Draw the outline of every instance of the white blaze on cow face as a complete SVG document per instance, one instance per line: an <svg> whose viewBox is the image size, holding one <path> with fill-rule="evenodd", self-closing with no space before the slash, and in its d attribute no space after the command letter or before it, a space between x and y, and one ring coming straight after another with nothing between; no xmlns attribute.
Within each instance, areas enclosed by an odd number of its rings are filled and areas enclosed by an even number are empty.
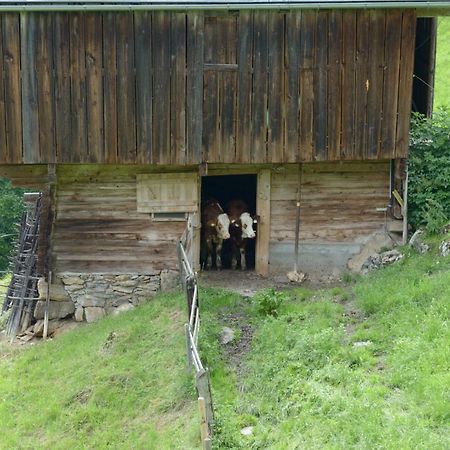
<svg viewBox="0 0 450 450"><path fill-rule="evenodd" d="M249 213L245 212L246 213L241 214L240 218L242 225L242 238L246 239L246 238L250 239L255 238L256 235L254 230L253 229L253 219Z"/></svg>
<svg viewBox="0 0 450 450"><path fill-rule="evenodd" d="M230 238L229 229L230 224L230 220L227 214L223 213L218 216L217 221L217 231L218 237L225 240Z"/></svg>

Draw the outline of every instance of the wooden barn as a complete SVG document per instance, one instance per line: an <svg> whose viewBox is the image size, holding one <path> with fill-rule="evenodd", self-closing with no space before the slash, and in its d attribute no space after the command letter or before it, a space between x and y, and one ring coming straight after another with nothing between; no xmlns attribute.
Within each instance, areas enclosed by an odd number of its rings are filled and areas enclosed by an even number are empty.
<svg viewBox="0 0 450 450"><path fill-rule="evenodd" d="M309 270L344 270L347 260L377 234L396 231L402 219L393 191L403 194L411 108L427 113L431 111L436 25L435 16L449 13L449 1L366 1L186 0L118 0L73 2L69 0L0 1L0 174L16 184L44 192L38 269L44 277L49 270L62 281L81 318L89 308L107 310L123 302L139 300L168 282L177 265L176 243L188 224L194 268L200 268L200 228L201 198L211 194L224 203L232 197L244 198L259 218L252 265L259 274L283 272L292 268L296 235L296 215L300 207L300 267ZM116 304L108 304L114 292Z"/></svg>

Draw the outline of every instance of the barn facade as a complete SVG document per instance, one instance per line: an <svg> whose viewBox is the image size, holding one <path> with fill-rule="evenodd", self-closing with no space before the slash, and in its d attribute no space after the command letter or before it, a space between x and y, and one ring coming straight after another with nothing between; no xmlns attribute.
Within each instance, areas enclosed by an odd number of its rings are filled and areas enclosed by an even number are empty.
<svg viewBox="0 0 450 450"><path fill-rule="evenodd" d="M177 267L176 243L188 225L194 268L200 268L200 214L202 196L213 193L226 199L231 193L247 197L259 219L254 260L255 271L264 275L288 270L293 265L297 207L301 213L300 240L305 270L343 269L348 259L376 234L396 229L401 216L392 191L402 193L412 99L417 24L432 24L432 16L448 13L448 2L392 1L387 9L382 1L348 2L223 2L206 3L141 1L128 4L113 0L103 3L44 2L0 2L0 175L12 179L14 184L43 191L45 199L40 244L40 270L43 276L50 270L63 281L69 295L83 314L83 308L104 308L112 291L123 301L140 301L170 279ZM434 59L426 58L425 73L432 73ZM432 43L434 38L430 25L422 35ZM430 109L430 98L425 96L425 108ZM432 55L433 45L424 48Z"/></svg>

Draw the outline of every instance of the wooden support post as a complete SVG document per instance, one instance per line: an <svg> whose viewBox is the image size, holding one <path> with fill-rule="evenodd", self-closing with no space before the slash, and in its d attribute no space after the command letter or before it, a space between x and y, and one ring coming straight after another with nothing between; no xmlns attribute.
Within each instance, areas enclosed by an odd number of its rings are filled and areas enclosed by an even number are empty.
<svg viewBox="0 0 450 450"><path fill-rule="evenodd" d="M294 272L298 272L299 258L299 242L300 224L301 202L301 189L302 179L303 165L299 163L298 170L298 182L296 200L296 217L295 240L295 253Z"/></svg>
<svg viewBox="0 0 450 450"><path fill-rule="evenodd" d="M48 335L49 310L50 298L50 287L52 280L52 272L50 271L49 270L47 282L46 297L46 301L44 317L43 339L46 340Z"/></svg>
<svg viewBox="0 0 450 450"><path fill-rule="evenodd" d="M208 427L206 411L206 403L204 397L199 397L198 400L200 416L201 423L200 426L201 430L201 434L202 448L205 450L211 450L211 441L208 430Z"/></svg>
<svg viewBox="0 0 450 450"><path fill-rule="evenodd" d="M406 168L406 177L404 183L404 190L403 209L402 214L403 212L403 231L402 242L405 246L408 241L408 168Z"/></svg>
<svg viewBox="0 0 450 450"><path fill-rule="evenodd" d="M270 228L270 206L271 184L271 173L269 169L265 169L258 172L257 183L257 214L259 218L257 234L255 268L257 273L264 276L268 276Z"/></svg>
<svg viewBox="0 0 450 450"><path fill-rule="evenodd" d="M189 372L192 368L192 359L191 342L189 334L190 333L188 324L185 324L185 332L186 344L187 364L187 368Z"/></svg>
<svg viewBox="0 0 450 450"><path fill-rule="evenodd" d="M214 418L213 413L212 398L209 379L208 372L204 370L200 370L196 375L196 385L199 396L204 398L205 402L206 418L209 432L210 437L212 434L212 426Z"/></svg>

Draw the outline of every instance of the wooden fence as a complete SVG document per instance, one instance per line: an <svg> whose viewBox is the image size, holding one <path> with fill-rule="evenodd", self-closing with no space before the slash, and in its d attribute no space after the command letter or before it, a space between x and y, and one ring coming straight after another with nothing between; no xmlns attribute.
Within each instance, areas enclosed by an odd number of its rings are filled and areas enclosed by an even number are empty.
<svg viewBox="0 0 450 450"><path fill-rule="evenodd" d="M186 232L178 244L178 251L181 282L183 289L186 294L189 322L185 324L187 361L188 370L194 369L195 377L201 421L201 435L203 450L211 449L211 440L213 429L213 423L214 417L211 390L208 372L204 367L198 352L198 345L200 325L200 310L197 278L192 268L192 260L189 259L186 247L189 247L189 240Z"/></svg>

